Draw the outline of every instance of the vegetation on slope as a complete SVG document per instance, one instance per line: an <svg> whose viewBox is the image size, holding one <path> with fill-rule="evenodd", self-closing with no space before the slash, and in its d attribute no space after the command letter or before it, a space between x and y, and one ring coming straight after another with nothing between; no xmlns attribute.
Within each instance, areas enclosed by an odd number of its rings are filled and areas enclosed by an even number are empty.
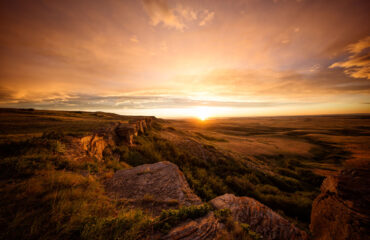
<svg viewBox="0 0 370 240"><path fill-rule="evenodd" d="M211 157L206 160L194 155L159 136L161 129L159 121L154 124L154 130L143 136L137 137L135 146L129 147L124 144L108 147L103 154L103 161L96 160L77 162L69 158L65 153L67 149L67 139L73 136L83 136L95 129L110 127L117 121L127 121L130 117L101 113L61 112L22 110L0 110L0 205L0 239L135 239L149 235L154 231L165 232L184 219L206 214L205 209L181 209L163 213L162 217L155 219L138 210L128 210L120 203L107 198L104 192L102 181L116 171L127 167L167 160L177 164L184 173L192 189L205 201L226 193L253 197L277 211L301 222L308 223L310 214L312 201L317 194L322 178L311 171L307 159L301 159L297 156L276 156L275 160L267 156L260 156L260 161L269 161L275 167L273 176L249 167L244 161L225 155L211 145L201 145ZM314 150L316 155L327 156L330 152L335 155L337 150L328 147L329 151L323 152L321 148ZM203 139L220 142L225 140L197 134ZM248 227L236 226L229 231L237 232ZM166 214L172 217L163 219Z"/></svg>
<svg viewBox="0 0 370 240"><path fill-rule="evenodd" d="M208 145L203 146L214 155L211 159L206 161L201 158L192 155L184 149L181 149L170 142L152 133L146 136L138 138L138 144L134 149L129 149L124 147L116 150L120 155L122 160L133 166L167 160L177 164L184 173L190 185L197 195L201 197L204 201L208 201L217 196L227 193L233 193L240 196L249 196L254 198L285 215L304 223L309 223L312 201L317 196L323 177L315 174L309 169L305 168L298 159L294 156L290 159L283 159L276 161L277 165L274 175L268 175L255 169L248 168L246 164L229 156L225 156L212 146Z"/></svg>

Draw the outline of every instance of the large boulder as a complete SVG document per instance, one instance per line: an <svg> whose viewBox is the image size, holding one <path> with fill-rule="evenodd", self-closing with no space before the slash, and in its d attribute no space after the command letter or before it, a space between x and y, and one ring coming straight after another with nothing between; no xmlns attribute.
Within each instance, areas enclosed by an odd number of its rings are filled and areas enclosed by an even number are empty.
<svg viewBox="0 0 370 240"><path fill-rule="evenodd" d="M370 172L369 168L353 168L341 171L339 175L327 177L324 181L321 187L321 194L314 200L312 208L310 229L312 233L313 239L324 240L334 239L339 240L352 239L350 240L370 239Z"/></svg>
<svg viewBox="0 0 370 240"><path fill-rule="evenodd" d="M307 233L299 229L287 220L266 206L252 198L246 197L237 197L232 194L226 194L209 201L217 209L230 209L234 221L249 224L251 229L263 236L263 239L274 240L284 240L288 239L293 240L298 240L307 239L308 237Z"/></svg>
<svg viewBox="0 0 370 240"><path fill-rule="evenodd" d="M172 205L176 205L176 207L183 205L187 206L192 205L197 205L202 203L199 197L194 194L190 188L183 174L175 164L166 161L153 164L145 164L130 169L117 171L112 178L108 179L105 183L105 185L108 196L115 199L123 199L129 202L134 203L142 202L142 200L153 202L148 205L152 206L159 203L163 203L163 205L158 204L158 208L168 208Z"/></svg>

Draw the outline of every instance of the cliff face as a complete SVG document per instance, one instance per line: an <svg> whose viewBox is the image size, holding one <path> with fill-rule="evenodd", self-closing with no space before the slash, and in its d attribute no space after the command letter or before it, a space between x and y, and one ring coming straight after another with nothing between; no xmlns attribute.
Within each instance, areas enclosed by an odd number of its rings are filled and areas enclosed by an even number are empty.
<svg viewBox="0 0 370 240"><path fill-rule="evenodd" d="M311 222L310 229L313 235L313 239L324 240L334 239L339 240L352 239L350 240L370 239L370 168L365 168L352 168L344 170L337 176L331 176L325 179L321 188L321 194L317 197L313 203L311 217Z"/></svg>
<svg viewBox="0 0 370 240"><path fill-rule="evenodd" d="M99 160L102 160L103 156L103 152L106 146L107 146L107 142L105 141L103 137L96 135L91 135L93 136L88 136L81 138L81 145L84 151L86 151L90 156L94 156L95 157Z"/></svg>
<svg viewBox="0 0 370 240"><path fill-rule="evenodd" d="M252 230L262 235L264 239L279 239L283 240L288 239L293 240L297 239L298 240L307 239L308 237L305 232L300 230L288 221L266 206L251 198L247 197L237 197L232 194L226 194L209 201L217 209L230 209L233 217L235 221L249 224Z"/></svg>
<svg viewBox="0 0 370 240"><path fill-rule="evenodd" d="M136 125L132 124L120 124L116 127L115 131L118 137L123 140L130 145L133 145L134 141L134 137L138 135L138 131Z"/></svg>

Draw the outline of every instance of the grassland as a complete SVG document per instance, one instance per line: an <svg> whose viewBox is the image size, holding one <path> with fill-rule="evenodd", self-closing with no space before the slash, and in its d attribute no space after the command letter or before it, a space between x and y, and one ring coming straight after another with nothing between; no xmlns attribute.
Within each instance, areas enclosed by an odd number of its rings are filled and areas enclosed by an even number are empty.
<svg viewBox="0 0 370 240"><path fill-rule="evenodd" d="M370 139L370 116L343 115L333 116L271 117L216 119L204 121L192 120L176 120L166 121L161 132L159 141L168 140L167 146L173 145L179 153L179 158L175 161L182 169L198 195L207 200L226 192L231 192L241 196L251 196L264 203L299 224L302 228L306 228L309 222L312 202L319 192L319 188L324 177L335 173L342 168L344 164L353 161L362 161L369 158L370 147L365 145Z"/></svg>
<svg viewBox="0 0 370 240"><path fill-rule="evenodd" d="M183 209L170 212L172 217L166 222L139 210L128 210L122 203L114 201L106 196L102 182L117 170L146 163L151 163L166 160L176 163L184 173L192 189L205 201L226 193L253 197L298 223L300 227L307 228L309 220L312 201L319 192L319 187L324 177L331 174L342 168L344 163L366 159L370 154L370 148L366 143L370 142L370 116L336 116L222 119L203 122L192 120L157 120L150 132L136 138L134 147L123 144L108 146L104 152L102 161L93 158L87 161L75 161L67 155L69 138L85 136L98 129L109 128L119 121L126 122L133 117L97 112L79 112L37 111L30 109L0 109L0 203L2 207L0 211L0 239L136 239L150 234L154 231L164 232L184 219L205 214L209 210L206 206L198 209ZM169 212L163 212L162 218Z"/></svg>

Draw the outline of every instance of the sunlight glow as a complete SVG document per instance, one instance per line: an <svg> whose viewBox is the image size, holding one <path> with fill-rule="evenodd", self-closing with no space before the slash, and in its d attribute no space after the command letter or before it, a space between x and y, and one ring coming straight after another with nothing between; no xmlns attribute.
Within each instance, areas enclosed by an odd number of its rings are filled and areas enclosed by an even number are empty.
<svg viewBox="0 0 370 240"><path fill-rule="evenodd" d="M195 117L196 117L202 121L204 121L209 118L213 115L213 111L212 108L206 107L198 107L194 109L194 113Z"/></svg>

